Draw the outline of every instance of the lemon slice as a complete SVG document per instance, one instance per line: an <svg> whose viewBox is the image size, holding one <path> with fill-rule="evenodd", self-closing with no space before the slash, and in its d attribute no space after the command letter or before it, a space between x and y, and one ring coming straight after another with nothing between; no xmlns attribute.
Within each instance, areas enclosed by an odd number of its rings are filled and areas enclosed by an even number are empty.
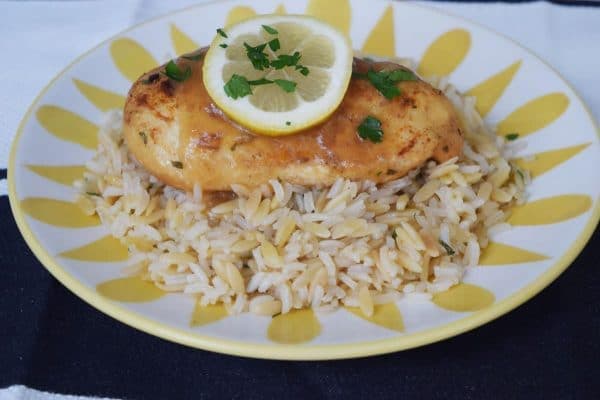
<svg viewBox="0 0 600 400"><path fill-rule="evenodd" d="M317 124L332 114L343 99L351 77L353 52L348 38L330 25L311 17L300 15L262 15L241 22L218 32L205 57L203 68L203 82L211 98L230 118L258 133L276 136L290 134ZM232 78L247 88L243 81L250 82L251 93L235 98L238 93L224 90ZM267 43L259 54L262 59L261 71L250 59L247 45L255 48ZM283 66L272 60L282 60L286 61ZM295 64L289 57L297 53ZM279 46L269 44L276 38Z"/></svg>

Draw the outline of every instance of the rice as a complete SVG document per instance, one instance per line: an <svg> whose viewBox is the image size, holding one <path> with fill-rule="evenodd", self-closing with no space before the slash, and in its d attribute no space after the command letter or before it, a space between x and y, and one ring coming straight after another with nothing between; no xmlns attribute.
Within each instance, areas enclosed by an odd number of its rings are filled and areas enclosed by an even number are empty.
<svg viewBox="0 0 600 400"><path fill-rule="evenodd" d="M432 161L402 178L378 186L369 181L352 181L340 178L329 188L304 187L273 179L257 189L238 184L231 186L236 198L211 206L204 200L201 188L196 186L190 194L165 185L129 157L121 132L121 112L110 112L99 134L99 150L88 164L84 179L75 183L79 193L77 202L87 214L98 214L105 226L129 248L129 258L125 273L139 276L166 291L181 292L198 297L201 305L224 303L229 313L251 312L261 315L272 315L306 307L328 312L342 306L358 307L366 315L373 315L375 305L395 301L403 297L424 300L461 282L467 268L478 265L480 254L489 242L489 236L507 229L506 219L511 206L525 202L525 188L531 177L510 162L516 150L494 134L474 109L474 99L462 96L446 79L429 82L440 88L455 106L466 128L464 154L438 165Z"/></svg>

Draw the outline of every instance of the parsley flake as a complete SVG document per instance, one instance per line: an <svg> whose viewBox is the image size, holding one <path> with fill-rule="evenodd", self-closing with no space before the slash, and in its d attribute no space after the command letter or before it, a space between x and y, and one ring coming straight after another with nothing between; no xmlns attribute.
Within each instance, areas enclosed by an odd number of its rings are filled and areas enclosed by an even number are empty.
<svg viewBox="0 0 600 400"><path fill-rule="evenodd" d="M371 70L367 73L367 78L371 83L383 96L389 100L395 97L400 95L400 89L396 86L394 82L389 79L387 74L374 72L375 71Z"/></svg>
<svg viewBox="0 0 600 400"><path fill-rule="evenodd" d="M274 35L274 34L278 34L278 31L275 29L267 25L262 25L262 28L268 33Z"/></svg>
<svg viewBox="0 0 600 400"><path fill-rule="evenodd" d="M286 123L286 126L290 126L291 125L291 121L286 121L285 125Z"/></svg>
<svg viewBox="0 0 600 400"><path fill-rule="evenodd" d="M525 178L524 173L518 168L515 169L517 176L518 174L523 181L525 180Z"/></svg>
<svg viewBox="0 0 600 400"><path fill-rule="evenodd" d="M367 116L358 127L358 133L359 137L365 140L368 140L374 143L380 143L383 139L383 132L381 128L381 122L376 118L371 116Z"/></svg>
<svg viewBox="0 0 600 400"><path fill-rule="evenodd" d="M275 52L276 51L280 49L280 43L278 38L276 38L268 42L268 44L271 50Z"/></svg>
<svg viewBox="0 0 600 400"><path fill-rule="evenodd" d="M172 59L167 64L165 68L165 75L171 79L178 82L182 82L188 79L191 75L191 68L188 66L185 70L181 70L181 69Z"/></svg>
<svg viewBox="0 0 600 400"><path fill-rule="evenodd" d="M391 235L394 240L397 238L397 234L396 230L394 230Z"/></svg>
<svg viewBox="0 0 600 400"><path fill-rule="evenodd" d="M417 79L416 75L411 71L400 68L392 71L382 71L376 72L372 69L367 72L367 74L353 73L353 78L360 79L366 79L385 97L390 100L402 93L396 84L403 81L416 81Z"/></svg>
<svg viewBox="0 0 600 400"><path fill-rule="evenodd" d="M138 133L142 140L145 146L146 144L147 146L147 136L145 132L143 131L142 131L138 132Z"/></svg>
<svg viewBox="0 0 600 400"><path fill-rule="evenodd" d="M276 60L272 60L270 63L271 67L272 67L278 70L290 66L296 66L301 58L301 54L298 52L296 52L292 55L288 55L284 54L278 55Z"/></svg>
<svg viewBox="0 0 600 400"><path fill-rule="evenodd" d="M297 83L289 80L281 79L278 79L274 80L274 83L284 90L285 92L290 93L295 91Z"/></svg>
<svg viewBox="0 0 600 400"><path fill-rule="evenodd" d="M269 84L273 83L273 81L265 78L261 78L261 79L249 81L248 82L249 85L254 86Z"/></svg>
<svg viewBox="0 0 600 400"><path fill-rule="evenodd" d="M519 134L517 133L510 133L506 135L505 136L506 140L511 141L512 141L516 140L519 136Z"/></svg>
<svg viewBox="0 0 600 400"><path fill-rule="evenodd" d="M219 47L224 48L224 49L228 47L228 45L224 43L223 43L219 45Z"/></svg>
<svg viewBox="0 0 600 400"><path fill-rule="evenodd" d="M219 28L216 31L219 35L225 38L228 38L228 36L223 29Z"/></svg>
<svg viewBox="0 0 600 400"><path fill-rule="evenodd" d="M183 165L182 162L178 161L171 161L172 166L178 169L183 169Z"/></svg>
<svg viewBox="0 0 600 400"><path fill-rule="evenodd" d="M101 197L101 195L99 193L95 192L86 192L87 195L92 196Z"/></svg>
<svg viewBox="0 0 600 400"><path fill-rule="evenodd" d="M455 254L455 252L453 248L447 243L440 239L438 241L440 244L445 250L447 254L447 255L451 256Z"/></svg>
<svg viewBox="0 0 600 400"><path fill-rule="evenodd" d="M294 68L299 71L302 75L307 76L309 73L310 72L308 68L302 65L298 65Z"/></svg>
<svg viewBox="0 0 600 400"><path fill-rule="evenodd" d="M271 59L266 51L267 45L272 52L276 52L281 49L281 43L277 37L265 43L253 46L245 42L243 44L245 48L247 57L253 65L254 69L262 71L266 69L274 69L279 70L288 67L292 67L305 77L311 72L306 66L299 64L302 55L297 51L292 54L284 54L274 55L275 59ZM229 97L235 99L253 94L252 90L252 86L271 84L275 84L287 93L291 93L296 90L297 82L285 79L279 79L271 80L264 77L260 79L250 80L245 76L234 74L224 86L224 90ZM270 34L278 34L277 30L269 26L263 25L263 29ZM227 46L222 43L221 47L225 48Z"/></svg>
<svg viewBox="0 0 600 400"><path fill-rule="evenodd" d="M267 54L263 52L267 45L267 43L264 43L255 47L249 45L248 43L244 42L244 45L246 49L247 56L250 60L253 66L257 70L263 70L269 67L269 60Z"/></svg>
<svg viewBox="0 0 600 400"><path fill-rule="evenodd" d="M235 74L233 74L229 81L225 84L224 89L227 95L235 100L236 99L252 94L252 90L248 81L245 77Z"/></svg>
<svg viewBox="0 0 600 400"><path fill-rule="evenodd" d="M416 81L417 79L416 75L411 71L399 68L399 69L394 70L389 73L389 79L393 81L393 82L410 81Z"/></svg>

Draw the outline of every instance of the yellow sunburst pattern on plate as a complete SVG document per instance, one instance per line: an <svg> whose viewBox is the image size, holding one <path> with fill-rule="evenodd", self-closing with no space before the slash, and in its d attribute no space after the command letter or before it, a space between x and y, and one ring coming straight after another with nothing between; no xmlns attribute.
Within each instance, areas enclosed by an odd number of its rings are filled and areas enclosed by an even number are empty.
<svg viewBox="0 0 600 400"><path fill-rule="evenodd" d="M194 51L199 47L193 39L179 29L176 25L172 24L170 30L170 34L173 46L177 55L179 55Z"/></svg>
<svg viewBox="0 0 600 400"><path fill-rule="evenodd" d="M117 239L112 236L108 235L86 245L60 253L61 257L82 261L95 262L112 262L123 261L128 258L128 252L126 247Z"/></svg>
<svg viewBox="0 0 600 400"><path fill-rule="evenodd" d="M564 93L550 93L532 100L515 110L511 114L498 124L497 131L498 135L506 135L512 133L517 133L522 137L538 131L549 125L561 116L566 110L569 104L569 99Z"/></svg>
<svg viewBox="0 0 600 400"><path fill-rule="evenodd" d="M476 99L476 108L482 117L485 117L493 107L512 81L515 75L523 62L518 61L508 67L467 91L465 95L474 96Z"/></svg>
<svg viewBox="0 0 600 400"><path fill-rule="evenodd" d="M158 66L158 62L154 58L146 49L134 40L126 38L122 38L116 40L111 43L110 50L111 56L117 68L128 80L133 82L142 74Z"/></svg>
<svg viewBox="0 0 600 400"><path fill-rule="evenodd" d="M38 121L46 131L54 135L59 139L75 143L92 150L96 149L98 142L97 136L98 126L73 112L57 106L51 105L43 105L37 110L36 115Z"/></svg>
<svg viewBox="0 0 600 400"><path fill-rule="evenodd" d="M72 228L80 228L96 226L100 224L100 220L96 215L92 216L85 215L79 206L73 203L55 199L36 197L26 198L21 201L21 206L25 212L33 218L47 224L59 227Z"/></svg>
<svg viewBox="0 0 600 400"><path fill-rule="evenodd" d="M586 143L584 144L538 153L531 157L515 159L516 164L521 168L528 171L533 178L536 178L575 156L588 147L592 143Z"/></svg>
<svg viewBox="0 0 600 400"><path fill-rule="evenodd" d="M588 211L592 205L592 201L590 197L586 195L561 195L529 202L523 205L514 208L508 222L513 225L542 225L558 223L577 217Z"/></svg>
<svg viewBox="0 0 600 400"><path fill-rule="evenodd" d="M471 46L471 37L469 32L463 29L454 29L443 34L430 45L425 52L420 62L417 70L419 74L425 77L450 75L460 64L466 56Z"/></svg>
<svg viewBox="0 0 600 400"><path fill-rule="evenodd" d="M190 322L190 326L193 327L201 326L212 323L225 318L229 316L229 315L224 305L221 304L217 305L213 305L201 306L199 301L197 301L191 316Z"/></svg>
<svg viewBox="0 0 600 400"><path fill-rule="evenodd" d="M78 79L73 79L73 82L79 91L93 104L100 110L105 112L114 109L122 109L125 103L125 96L101 88L90 84Z"/></svg>
<svg viewBox="0 0 600 400"><path fill-rule="evenodd" d="M256 15L256 13L252 7L246 6L238 6L231 9L226 19L225 23L225 27L228 27L242 21L252 17Z"/></svg>
<svg viewBox="0 0 600 400"><path fill-rule="evenodd" d="M393 8L390 4L384 12L376 26L371 32L363 45L362 50L363 53L383 57L389 57L391 58L396 56L395 48L394 21ZM387 40L382 40L382 38L390 38Z"/></svg>
<svg viewBox="0 0 600 400"><path fill-rule="evenodd" d="M360 308L354 307L346 307L347 310L358 317L375 324L395 331L402 332L405 330L402 316L396 304L392 303L381 305L377 305L374 307L373 316L368 316L364 315Z"/></svg>
<svg viewBox="0 0 600 400"><path fill-rule="evenodd" d="M296 344L309 342L319 335L321 331L321 325L319 321L316 317L314 311L310 309L305 309L301 310L293 310L285 314L280 314L272 318L271 322L268 328L267 335L269 339L275 342L285 344Z"/></svg>
<svg viewBox="0 0 600 400"><path fill-rule="evenodd" d="M309 0L306 10L306 13L322 20L334 26L342 32L348 35L350 31L350 27L352 19L352 9L348 0Z"/></svg>
<svg viewBox="0 0 600 400"><path fill-rule="evenodd" d="M137 303L155 301L166 295L167 294L152 283L141 279L138 277L128 277L110 280L97 285L96 290L103 296L112 300L122 302L132 302Z"/></svg>
<svg viewBox="0 0 600 400"><path fill-rule="evenodd" d="M495 300L495 295L488 290L472 284L461 283L444 292L434 295L432 301L440 307L448 310L460 312L472 312L482 310L493 304Z"/></svg>
<svg viewBox="0 0 600 400"><path fill-rule="evenodd" d="M541 254L526 250L521 248L495 242L491 242L483 251L478 265L487 266L499 265L520 264L547 260L549 257Z"/></svg>
<svg viewBox="0 0 600 400"><path fill-rule="evenodd" d="M36 165L27 165L27 168L31 171L47 179L64 185L71 186L74 182L82 177L86 169L83 165L56 166Z"/></svg>
<svg viewBox="0 0 600 400"><path fill-rule="evenodd" d="M498 125L498 135L518 133L520 138L537 132L549 126L567 111L570 101L564 93L553 92L532 99L508 114ZM566 193L556 196L536 200L515 209L509 221L513 225L542 225L555 224L575 218L588 212L594 202L588 195ZM417 70L423 76L446 76L458 70L471 49L472 33L465 29L457 27L441 34L424 49ZM45 104L36 109L36 119L46 132L63 141L73 143L90 150L96 149L98 126L72 111L52 104ZM75 204L50 198L31 197L20 201L20 208L32 218L54 226L74 229L99 225L99 218L85 216ZM274 342L285 344L307 343L319 336L322 330L320 320L312 309L292 311L272 318L264 335ZM507 91L523 65L523 60L507 60L488 78L479 83L475 82L466 93L475 98L477 110L485 117ZM134 81L143 73L157 66L158 62L150 52L135 40L123 37L113 40L109 47L110 55L117 70L129 81ZM473 284L463 283L433 297L433 303L445 310L456 312L476 312L491 306L496 302L494 294L487 289ZM147 302L159 300L166 293L137 277L121 277L97 284L96 291L103 296L118 302ZM365 53L387 57L396 57L394 5L390 4L383 7L377 22L360 48ZM60 253L60 257L81 261L103 263L123 261L128 258L127 247L111 236L104 236L88 244ZM482 251L480 266L525 265L550 259L548 255L501 243L493 242ZM585 143L554 149L516 160L520 167L529 170L534 179L581 154L592 143ZM306 13L326 21L349 35L354 16L349 0L308 0ZM126 93L116 93L80 79L73 79L72 83L81 94L100 111L123 107ZM403 332L407 331L401 312L396 304L376 305L372 316L366 317L358 308L346 308L352 315L392 331ZM64 185L72 185L73 181L82 177L85 168L80 165L36 165L27 165L29 171L49 180ZM228 317L225 305L201 306L197 300L190 317L189 327L203 326ZM195 40L172 22L168 27L174 53L179 55L196 49L198 45ZM222 22L228 26L257 14L252 7L241 5L232 8ZM282 14L287 12L281 3L274 11Z"/></svg>

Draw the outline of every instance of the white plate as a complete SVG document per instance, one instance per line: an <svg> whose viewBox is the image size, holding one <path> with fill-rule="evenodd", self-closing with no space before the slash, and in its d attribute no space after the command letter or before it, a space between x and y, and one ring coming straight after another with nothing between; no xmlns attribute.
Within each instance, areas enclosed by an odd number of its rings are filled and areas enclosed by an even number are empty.
<svg viewBox="0 0 600 400"><path fill-rule="evenodd" d="M598 200L600 192L600 149L598 131L587 109L575 92L555 71L519 45L476 24L403 2L378 2L363 0L244 1L215 2L176 12L132 28L94 48L66 68L39 95L22 122L12 148L9 169L10 202L19 227L32 250L52 274L76 294L100 310L136 328L178 343L225 353L276 359L330 359L385 353L430 343L469 330L505 313L532 297L560 274L583 248L600 219ZM530 202L514 213L511 230L494 237L494 244L484 251L481 265L468 271L464 283L437 297L434 302L402 301L377 308L374 318L362 318L344 309L328 314L316 314L308 310L271 318L252 315L226 316L222 307L199 308L192 298L177 294L164 294L151 285L122 275L126 252L94 218L85 218L72 202L75 194L69 183L82 174L82 166L93 154L97 127L105 110L121 106L132 81L141 73L181 53L210 42L216 28L254 13L309 13L325 19L349 34L356 49L373 55L409 57L419 61L420 74L448 74L458 89L477 96L478 105L489 123L498 125L500 133L520 132L519 140L527 143L526 155L538 155L528 165L535 178L529 189Z"/></svg>

